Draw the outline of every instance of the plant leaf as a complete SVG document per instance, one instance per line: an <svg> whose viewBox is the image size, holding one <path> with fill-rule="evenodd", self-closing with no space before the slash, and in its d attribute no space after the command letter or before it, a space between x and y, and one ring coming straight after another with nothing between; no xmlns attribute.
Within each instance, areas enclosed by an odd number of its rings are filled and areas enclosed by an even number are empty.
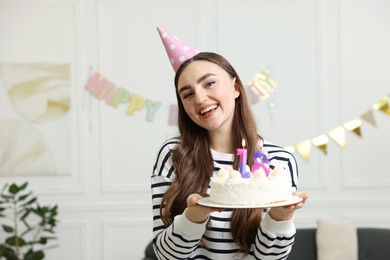
<svg viewBox="0 0 390 260"><path fill-rule="evenodd" d="M4 252L5 252L6 248L4 245L0 245L0 256L3 256Z"/></svg>
<svg viewBox="0 0 390 260"><path fill-rule="evenodd" d="M28 186L28 182L23 183L21 186L19 186L16 184L15 183L11 184L11 185L8 190L9 192L10 193L15 195L16 194L23 190Z"/></svg>
<svg viewBox="0 0 390 260"><path fill-rule="evenodd" d="M53 214L57 214L58 205L54 205L50 210Z"/></svg>
<svg viewBox="0 0 390 260"><path fill-rule="evenodd" d="M6 225L3 224L2 227L4 231L8 233L12 233L14 230L14 228L10 226Z"/></svg>
<svg viewBox="0 0 390 260"><path fill-rule="evenodd" d="M35 197L31 199L25 203L20 206L22 207L26 207L24 206L30 205L38 200L37 199L36 197Z"/></svg>
<svg viewBox="0 0 390 260"><path fill-rule="evenodd" d="M30 213L31 211L32 210L28 209L26 210L25 210L24 214L20 217L20 221L21 219L22 221L26 219Z"/></svg>
<svg viewBox="0 0 390 260"><path fill-rule="evenodd" d="M18 245L20 246L24 246L26 243L24 239L20 237L14 236L7 238L5 241L6 244L12 246L16 246L16 240L18 240Z"/></svg>
<svg viewBox="0 0 390 260"><path fill-rule="evenodd" d="M44 259L44 255L45 256L43 251L41 250L34 252L31 248L26 254L23 259L24 260L40 260Z"/></svg>
<svg viewBox="0 0 390 260"><path fill-rule="evenodd" d="M24 190L28 185L28 182L23 183L20 187L19 186L20 190Z"/></svg>
<svg viewBox="0 0 390 260"><path fill-rule="evenodd" d="M8 185L7 182L3 187L1 193L2 193L7 189Z"/></svg>
<svg viewBox="0 0 390 260"><path fill-rule="evenodd" d="M18 259L14 250L5 246L6 245L0 245L0 247L3 247L3 251L2 255L0 252L0 256L6 257L4 258L7 260L18 260Z"/></svg>
<svg viewBox="0 0 390 260"><path fill-rule="evenodd" d="M13 199L13 196L4 194L1 194L0 196L5 199L7 200L12 199Z"/></svg>
<svg viewBox="0 0 390 260"><path fill-rule="evenodd" d="M53 228L46 228L44 229L43 230L43 231L49 233L54 234L55 232L55 231L51 229Z"/></svg>
<svg viewBox="0 0 390 260"><path fill-rule="evenodd" d="M43 237L41 237L38 242L40 244L45 245L47 242L47 238Z"/></svg>
<svg viewBox="0 0 390 260"><path fill-rule="evenodd" d="M44 237L46 240L55 240L58 238L53 236L47 237L48 236Z"/></svg>
<svg viewBox="0 0 390 260"><path fill-rule="evenodd" d="M24 200L31 195L32 195L32 192L29 192L29 193L22 195L19 197L18 201L23 201Z"/></svg>
<svg viewBox="0 0 390 260"><path fill-rule="evenodd" d="M20 191L20 187L13 183L13 185L12 183L8 190L9 192L10 193L14 195L18 193Z"/></svg>

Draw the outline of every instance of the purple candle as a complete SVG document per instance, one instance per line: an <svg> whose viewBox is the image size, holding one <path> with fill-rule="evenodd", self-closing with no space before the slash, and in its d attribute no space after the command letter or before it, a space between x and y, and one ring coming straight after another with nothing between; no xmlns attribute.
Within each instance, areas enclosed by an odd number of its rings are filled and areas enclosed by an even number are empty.
<svg viewBox="0 0 390 260"><path fill-rule="evenodd" d="M246 176L246 172L247 158L247 149L245 149L245 139L242 139L242 149L238 148L236 149L236 153L240 158L240 166L239 170L241 174L242 178L244 176Z"/></svg>
<svg viewBox="0 0 390 260"><path fill-rule="evenodd" d="M251 170L252 170L252 174L253 173L260 168L262 168L267 176L268 176L270 172L270 168L268 163L269 161L266 153L261 150L263 146L263 142L264 141L260 140L259 150L254 154L254 163Z"/></svg>

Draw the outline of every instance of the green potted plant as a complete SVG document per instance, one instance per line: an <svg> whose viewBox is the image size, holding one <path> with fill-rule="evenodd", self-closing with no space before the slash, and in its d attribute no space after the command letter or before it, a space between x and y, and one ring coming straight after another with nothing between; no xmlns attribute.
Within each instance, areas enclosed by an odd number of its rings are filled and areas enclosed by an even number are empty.
<svg viewBox="0 0 390 260"><path fill-rule="evenodd" d="M6 236L1 236L0 243L0 259L15 260L39 260L45 258L44 250L48 249L48 244L49 240L56 239L55 233L55 229L57 222L57 205L51 206L43 206L39 205L37 197L33 195L33 192L27 190L28 183L26 182L21 185L14 184L5 184L0 194L0 220L2 231Z"/></svg>

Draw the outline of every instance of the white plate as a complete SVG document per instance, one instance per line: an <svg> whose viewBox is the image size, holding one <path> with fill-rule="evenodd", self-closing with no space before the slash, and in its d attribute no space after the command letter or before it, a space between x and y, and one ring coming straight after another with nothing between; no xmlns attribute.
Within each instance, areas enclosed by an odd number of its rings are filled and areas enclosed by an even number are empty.
<svg viewBox="0 0 390 260"><path fill-rule="evenodd" d="M302 201L303 200L301 197L293 195L291 199L286 201L264 204L244 205L236 205L218 204L211 202L209 197L201 198L203 199L198 200L198 204L201 205L208 207L221 208L269 208L274 207L285 206L298 203Z"/></svg>

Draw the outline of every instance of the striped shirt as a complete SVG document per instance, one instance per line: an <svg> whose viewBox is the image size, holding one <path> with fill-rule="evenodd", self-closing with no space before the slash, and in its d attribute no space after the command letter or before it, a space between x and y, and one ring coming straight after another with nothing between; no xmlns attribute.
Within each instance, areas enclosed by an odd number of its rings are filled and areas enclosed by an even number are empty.
<svg viewBox="0 0 390 260"><path fill-rule="evenodd" d="M247 255L240 253L239 248L234 242L230 230L230 219L232 210L226 209L221 212L215 212L211 213L209 218L210 224L206 230L206 223L199 224L191 222L186 218L184 213L175 217L173 222L170 226L166 227L163 223L160 216L160 205L162 197L172 182L175 176L175 170L172 162L171 151L175 149L180 142L180 138L171 138L164 143L159 150L151 179L152 198L153 210L153 238L155 252L159 259L286 259L290 251L294 241L295 235L295 226L293 221L275 221L265 212L259 227L256 238L251 247L250 253ZM269 156L269 162L271 169L278 165L285 168L290 174L292 178L292 185L296 190L297 186L297 177L298 171L295 158L283 148L265 141L263 151L267 152ZM221 168L228 165L233 165L234 154L227 154L218 152L211 150L214 163L214 175ZM199 246L200 239L203 239L204 247Z"/></svg>

